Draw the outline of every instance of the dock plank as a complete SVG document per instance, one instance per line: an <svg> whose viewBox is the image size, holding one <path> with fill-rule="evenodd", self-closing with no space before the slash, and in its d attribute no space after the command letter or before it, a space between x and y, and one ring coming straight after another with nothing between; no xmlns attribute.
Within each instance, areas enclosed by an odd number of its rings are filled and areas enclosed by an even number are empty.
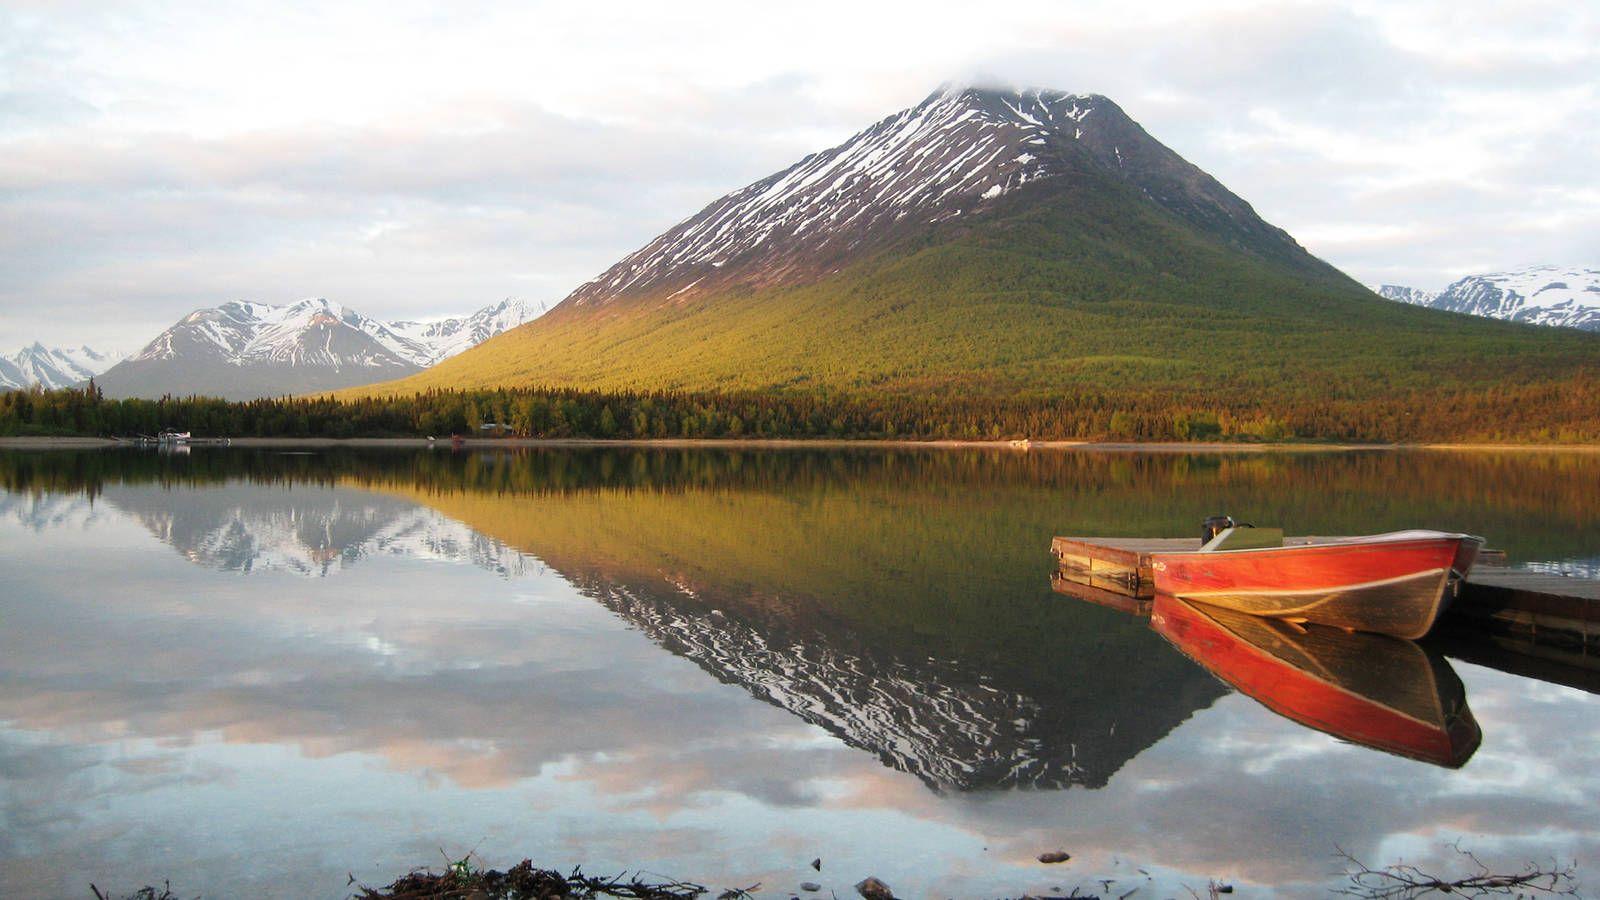
<svg viewBox="0 0 1600 900"><path fill-rule="evenodd" d="M1513 569L1490 569L1471 573L1450 609L1450 617L1472 621L1485 631L1521 639L1579 654L1600 654L1600 580L1577 578Z"/></svg>

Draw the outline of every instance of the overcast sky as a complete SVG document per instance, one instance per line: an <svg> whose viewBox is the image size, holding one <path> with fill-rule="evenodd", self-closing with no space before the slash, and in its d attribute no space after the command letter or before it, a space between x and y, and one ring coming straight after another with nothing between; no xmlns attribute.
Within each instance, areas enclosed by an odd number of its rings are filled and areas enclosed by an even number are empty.
<svg viewBox="0 0 1600 900"><path fill-rule="evenodd" d="M1028 3L483 3L89 3L0 0L0 353L34 340L132 351L191 309L237 298L279 303L319 295L387 319L466 311L509 296L551 302L712 199L830 145L952 80L1012 83L1108 94L1160 140L1225 183L1313 251L1359 279L1438 288L1462 274L1539 263L1600 264L1600 5L1584 0L1506 3Z"/></svg>

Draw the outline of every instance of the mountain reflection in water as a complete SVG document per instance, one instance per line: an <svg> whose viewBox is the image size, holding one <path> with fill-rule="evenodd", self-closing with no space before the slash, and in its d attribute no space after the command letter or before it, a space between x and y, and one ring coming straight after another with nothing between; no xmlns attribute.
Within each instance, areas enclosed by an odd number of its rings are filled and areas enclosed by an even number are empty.
<svg viewBox="0 0 1600 900"><path fill-rule="evenodd" d="M1224 455L922 451L562 450L460 453L332 451L299 457L199 447L185 458L133 452L0 454L0 840L0 893L116 862L191 893L246 894L285 876L246 859L260 852L307 862L305 881L336 892L350 867L371 880L488 837L489 862L522 852L560 863L639 864L720 884L783 883L785 860L830 856L825 873L880 874L906 895L975 896L1047 890L1067 876L1032 862L1043 849L1070 849L1076 878L1150 870L1163 897L1217 875L1294 896L1320 896L1335 843L1370 859L1425 858L1434 835L1470 835L1472 848L1511 866L1554 852L1581 857L1600 842L1593 811L1591 696L1460 665L1484 734L1482 748L1409 754L1463 757L1461 769L1439 768L1341 743L1267 712L1170 646L1145 620L1051 592L1051 534L1181 535L1219 509L1323 534L1443 524L1488 535L1518 563L1593 559L1600 494L1600 456L1387 453ZM1450 695L1451 668L1423 658L1440 698Z"/></svg>
<svg viewBox="0 0 1600 900"><path fill-rule="evenodd" d="M630 521L580 492L542 498L539 518L556 517L561 534L530 534L528 498L508 493L394 496L357 490L307 493L264 492L235 484L183 495L112 484L101 487L97 501L124 512L194 564L236 573L281 572L326 577L375 555L465 562L508 577L545 565L669 651L689 659L718 679L819 726L936 789L1102 787L1122 765L1225 691L1215 680L1162 650L1145 629L1111 616L1089 626L1062 606L1017 610L1032 619L1004 639L1004 666L972 653L971 635L947 633L1006 605L1002 595L976 594L943 598L959 615L929 615L901 628L870 627L852 615L857 598L727 579L713 566L651 570L650 563L664 558L648 529L621 536L637 550L639 562L631 565L586 555L563 535L592 533ZM914 610L924 599L897 596L892 582L880 585L874 604ZM689 494L670 498L685 518L705 518ZM730 520L746 518L734 500L721 499ZM1141 659L1142 678L1125 678L1125 664ZM516 547L490 536L511 527ZM412 501L433 501L452 516Z"/></svg>
<svg viewBox="0 0 1600 900"><path fill-rule="evenodd" d="M179 496L116 485L105 488L99 500L125 513L194 564L233 572L282 571L308 576L328 576L375 555L469 563L505 576L523 573L528 558L465 525L406 499L354 491L306 493L265 492L235 485Z"/></svg>
<svg viewBox="0 0 1600 900"><path fill-rule="evenodd" d="M1039 629L1037 641L1011 647L1013 667L991 677L974 660L919 655L916 636L891 644L859 635L817 599L728 594L716 588L613 581L597 574L574 578L584 591L639 628L665 649L693 660L710 674L834 733L853 746L873 752L889 767L913 774L935 789L1102 787L1123 764L1224 692L1221 686L1195 669L1159 664L1144 679L1128 679L1120 665L1151 650L1138 630L1105 627L1086 651L1063 655L1060 641L1048 627Z"/></svg>

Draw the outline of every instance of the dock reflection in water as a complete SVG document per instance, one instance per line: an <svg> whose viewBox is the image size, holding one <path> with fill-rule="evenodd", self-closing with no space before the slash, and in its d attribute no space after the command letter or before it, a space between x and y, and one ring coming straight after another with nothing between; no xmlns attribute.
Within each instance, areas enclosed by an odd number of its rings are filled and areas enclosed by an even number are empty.
<svg viewBox="0 0 1600 900"><path fill-rule="evenodd" d="M1403 639L1313 625L1298 628L1277 621L1158 595L1151 610L1150 626L1177 649L1234 688L1289 719L1347 741L1437 765L1458 768L1475 752L1482 740L1481 731L1467 704L1464 685L1440 653Z"/></svg>

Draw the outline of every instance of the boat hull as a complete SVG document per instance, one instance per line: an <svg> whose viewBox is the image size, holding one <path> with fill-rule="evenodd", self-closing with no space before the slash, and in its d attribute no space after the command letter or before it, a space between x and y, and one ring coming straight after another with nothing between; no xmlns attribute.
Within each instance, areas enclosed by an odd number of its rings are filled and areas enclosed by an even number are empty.
<svg viewBox="0 0 1600 900"><path fill-rule="evenodd" d="M1232 551L1153 554L1151 565L1156 591L1221 608L1257 615L1416 639L1427 634L1444 611L1483 543L1481 537L1423 532L1415 537L1384 536L1333 543Z"/></svg>
<svg viewBox="0 0 1600 900"><path fill-rule="evenodd" d="M1414 643L1379 634L1350 634L1313 625L1300 632L1272 620L1209 608L1167 596L1158 596L1152 609L1151 628L1211 673L1285 718L1353 743L1442 766L1460 767L1481 743L1482 732L1466 703L1465 688L1448 663L1436 654Z"/></svg>

